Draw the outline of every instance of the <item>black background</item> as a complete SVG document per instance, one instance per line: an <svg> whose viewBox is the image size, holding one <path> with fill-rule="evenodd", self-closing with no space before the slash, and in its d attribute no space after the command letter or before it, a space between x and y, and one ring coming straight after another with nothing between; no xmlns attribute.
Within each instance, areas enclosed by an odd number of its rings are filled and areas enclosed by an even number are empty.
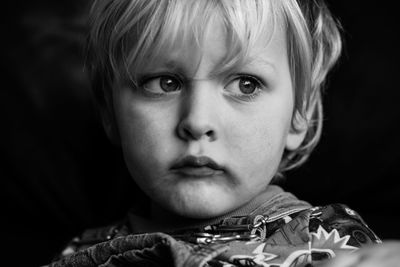
<svg viewBox="0 0 400 267"><path fill-rule="evenodd" d="M83 69L86 16L90 1L65 0L41 1L10 1L3 7L1 29L0 149L1 153L0 174L2 237L4 261L13 258L14 266L36 266L47 263L56 252L74 235L86 228L106 224L121 217L137 199L137 192L123 164L119 148L113 147L107 139L97 119L91 98L88 80ZM345 203L360 213L372 229L383 239L400 239L399 215L400 199L399 175L400 143L398 122L400 124L399 52L396 9L386 2L370 4L365 1L330 0L329 4L333 12L340 20L344 28L345 50L340 62L330 76L328 89L325 94L325 122L322 140L310 160L302 168L288 174L285 188L316 205L338 202Z"/></svg>

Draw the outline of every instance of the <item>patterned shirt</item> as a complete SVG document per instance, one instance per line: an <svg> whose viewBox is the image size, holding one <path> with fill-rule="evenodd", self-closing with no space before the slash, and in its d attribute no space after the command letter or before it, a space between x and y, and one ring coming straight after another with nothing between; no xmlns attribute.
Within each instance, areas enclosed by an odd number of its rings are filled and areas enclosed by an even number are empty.
<svg viewBox="0 0 400 267"><path fill-rule="evenodd" d="M350 253L365 245L381 242L355 211L342 204L313 207L276 186L269 186L268 190L244 207L221 217L182 226L163 232L145 232L146 228L151 222L131 212L125 220L107 227L87 230L80 237L74 238L57 260L48 266L151 266L259 266L278 267L313 266L330 259L341 253Z"/></svg>

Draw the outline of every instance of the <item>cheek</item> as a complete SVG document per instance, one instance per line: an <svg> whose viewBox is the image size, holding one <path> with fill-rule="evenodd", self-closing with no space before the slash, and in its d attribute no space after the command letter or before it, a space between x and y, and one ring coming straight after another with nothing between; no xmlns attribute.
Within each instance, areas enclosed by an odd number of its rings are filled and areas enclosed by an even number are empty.
<svg viewBox="0 0 400 267"><path fill-rule="evenodd" d="M281 117L267 115L261 116L247 117L240 120L237 120L233 126L228 128L229 132L228 138L232 148L239 151L244 154L264 155L264 157L268 156L269 152L275 151L276 149L281 150L288 132L288 120Z"/></svg>
<svg viewBox="0 0 400 267"><path fill-rule="evenodd" d="M225 145L230 149L230 154L243 171L247 172L249 177L256 176L273 176L279 164L286 142L286 137L290 128L291 108L282 108L287 105L277 106L270 105L264 105L270 108L263 107L257 110L252 115L246 116L235 115L235 122L230 129L227 140L230 143Z"/></svg>
<svg viewBox="0 0 400 267"><path fill-rule="evenodd" d="M128 94L120 95L119 101L115 104L116 117L121 139L121 144L127 163L129 169L135 171L148 172L148 169L152 169L157 170L157 167L165 163L169 154L174 152L172 146L174 142L173 129L174 117L164 115L167 114L173 114L172 111L167 111L161 112L161 109L154 109L151 104L141 102L136 100Z"/></svg>

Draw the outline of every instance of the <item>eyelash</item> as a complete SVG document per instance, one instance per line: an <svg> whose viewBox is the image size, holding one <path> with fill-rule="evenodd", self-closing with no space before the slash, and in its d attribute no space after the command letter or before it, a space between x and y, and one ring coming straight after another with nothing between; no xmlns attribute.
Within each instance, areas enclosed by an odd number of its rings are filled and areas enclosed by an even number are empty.
<svg viewBox="0 0 400 267"><path fill-rule="evenodd" d="M174 79L179 82L179 87L182 88L185 83L183 79L179 76L175 74L167 73L158 73L154 75L143 75L145 76L139 78L138 83L138 88L140 88L142 93L143 93L147 96L153 97L156 98L163 97L163 96L171 94L171 93L163 92L157 93L159 92L151 92L148 90L144 89L145 84L155 79L159 79L165 77L169 77Z"/></svg>
<svg viewBox="0 0 400 267"><path fill-rule="evenodd" d="M235 78L230 81L229 83L232 83L233 81L243 79L243 78L251 80L256 84L256 89L254 93L248 94L233 94L233 96L245 101L253 101L262 93L264 86L265 88L265 83L263 82L259 79L258 78L251 75L245 74L239 74L241 73L237 74Z"/></svg>
<svg viewBox="0 0 400 267"><path fill-rule="evenodd" d="M138 82L138 88L142 89L141 91L148 96L156 98L162 97L167 95L171 95L173 93L163 92L151 92L144 88L145 84L155 79L159 79L165 77L169 77L175 79L179 84L179 92L184 86L184 84L190 82L175 74L167 73L160 73L155 75L146 75L140 78ZM244 101L254 101L262 92L265 87L265 83L256 77L246 74L242 74L238 73L240 74L235 75L233 79L231 77L224 89L230 84L237 80L239 83L241 79L246 79L250 80L255 83L256 88L254 93L248 94L233 94L228 92L227 94L234 97Z"/></svg>

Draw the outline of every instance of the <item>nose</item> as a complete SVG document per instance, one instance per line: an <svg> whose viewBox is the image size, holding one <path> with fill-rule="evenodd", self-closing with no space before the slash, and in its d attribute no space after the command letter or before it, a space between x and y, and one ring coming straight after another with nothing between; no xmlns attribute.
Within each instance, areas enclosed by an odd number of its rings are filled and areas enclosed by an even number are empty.
<svg viewBox="0 0 400 267"><path fill-rule="evenodd" d="M181 113L180 120L177 127L178 136L182 139L187 141L194 140L199 140L205 138L211 142L217 140L218 136L217 129L217 122L218 112L216 112L217 105L216 101L215 88L213 88L212 84L205 81L199 81L193 83L192 87L187 91L185 96L182 100Z"/></svg>

